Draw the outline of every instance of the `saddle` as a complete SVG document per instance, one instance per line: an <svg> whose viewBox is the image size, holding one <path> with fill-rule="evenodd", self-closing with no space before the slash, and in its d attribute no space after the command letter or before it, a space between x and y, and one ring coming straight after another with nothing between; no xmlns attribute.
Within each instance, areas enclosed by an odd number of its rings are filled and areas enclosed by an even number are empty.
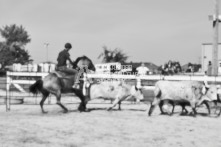
<svg viewBox="0 0 221 147"><path fill-rule="evenodd" d="M65 73L67 72L57 71L52 72L57 75L59 78L64 79L69 79L73 78L73 74Z"/></svg>

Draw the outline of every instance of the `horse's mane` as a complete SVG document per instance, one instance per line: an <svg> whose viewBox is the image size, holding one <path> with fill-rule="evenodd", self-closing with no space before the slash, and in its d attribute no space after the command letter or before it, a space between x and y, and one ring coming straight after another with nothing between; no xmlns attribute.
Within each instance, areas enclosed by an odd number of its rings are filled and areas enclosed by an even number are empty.
<svg viewBox="0 0 221 147"><path fill-rule="evenodd" d="M82 56L77 58L73 63L73 68L77 68L77 65L80 60L87 60L91 63L90 64L88 68L95 71L95 68L92 61L91 60L91 59L84 55Z"/></svg>
<svg viewBox="0 0 221 147"><path fill-rule="evenodd" d="M90 61L91 63L91 61L87 56L83 55L83 56L77 58L74 63L77 65L79 61L83 59L84 61L86 59Z"/></svg>

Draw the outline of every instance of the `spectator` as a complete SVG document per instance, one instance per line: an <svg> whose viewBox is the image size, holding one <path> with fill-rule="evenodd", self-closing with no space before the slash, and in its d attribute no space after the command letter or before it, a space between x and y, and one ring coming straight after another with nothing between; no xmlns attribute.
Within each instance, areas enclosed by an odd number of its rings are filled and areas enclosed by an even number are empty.
<svg viewBox="0 0 221 147"><path fill-rule="evenodd" d="M181 72L182 72L182 70L179 62L169 60L168 63L166 63L160 67L161 73L164 75L170 75L177 74Z"/></svg>
<svg viewBox="0 0 221 147"><path fill-rule="evenodd" d="M172 61L170 60L169 59L167 66L168 64L168 73L169 75L173 75L174 71L174 69L173 65L174 65Z"/></svg>
<svg viewBox="0 0 221 147"><path fill-rule="evenodd" d="M147 75L145 74L149 73L149 68L146 67L144 63L141 63L141 66L140 66L136 68L138 75Z"/></svg>
<svg viewBox="0 0 221 147"><path fill-rule="evenodd" d="M174 65L175 69L174 67L174 71L176 74L181 72L182 70L179 62L175 62Z"/></svg>
<svg viewBox="0 0 221 147"><path fill-rule="evenodd" d="M210 76L212 75L212 65L211 61L208 62L207 75Z"/></svg>
<svg viewBox="0 0 221 147"><path fill-rule="evenodd" d="M187 68L186 72L189 73L193 72L193 65L190 63L188 63L188 70Z"/></svg>
<svg viewBox="0 0 221 147"><path fill-rule="evenodd" d="M219 63L218 72L220 75L221 71L221 63Z"/></svg>
<svg viewBox="0 0 221 147"><path fill-rule="evenodd" d="M161 72L163 75L167 75L168 73L168 66L166 62L165 64L161 66Z"/></svg>

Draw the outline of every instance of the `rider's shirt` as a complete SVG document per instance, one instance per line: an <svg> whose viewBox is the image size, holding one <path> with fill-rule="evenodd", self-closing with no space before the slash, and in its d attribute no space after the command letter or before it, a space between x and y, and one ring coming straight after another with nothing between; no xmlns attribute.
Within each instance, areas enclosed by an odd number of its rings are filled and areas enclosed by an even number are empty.
<svg viewBox="0 0 221 147"><path fill-rule="evenodd" d="M70 57L70 55L68 51L66 50L64 50L60 52L58 58L57 57L58 64L57 65L58 67L62 66L66 66L67 65L66 62Z"/></svg>

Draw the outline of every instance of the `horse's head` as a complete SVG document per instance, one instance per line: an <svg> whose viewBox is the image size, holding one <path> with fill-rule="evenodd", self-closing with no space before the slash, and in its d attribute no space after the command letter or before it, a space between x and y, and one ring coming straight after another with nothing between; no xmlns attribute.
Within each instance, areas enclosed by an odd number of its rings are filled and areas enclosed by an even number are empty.
<svg viewBox="0 0 221 147"><path fill-rule="evenodd" d="M77 68L77 67L81 69L90 70L95 71L95 67L92 61L86 56L81 56L83 57L78 57L75 61L74 63L73 61L73 68Z"/></svg>

